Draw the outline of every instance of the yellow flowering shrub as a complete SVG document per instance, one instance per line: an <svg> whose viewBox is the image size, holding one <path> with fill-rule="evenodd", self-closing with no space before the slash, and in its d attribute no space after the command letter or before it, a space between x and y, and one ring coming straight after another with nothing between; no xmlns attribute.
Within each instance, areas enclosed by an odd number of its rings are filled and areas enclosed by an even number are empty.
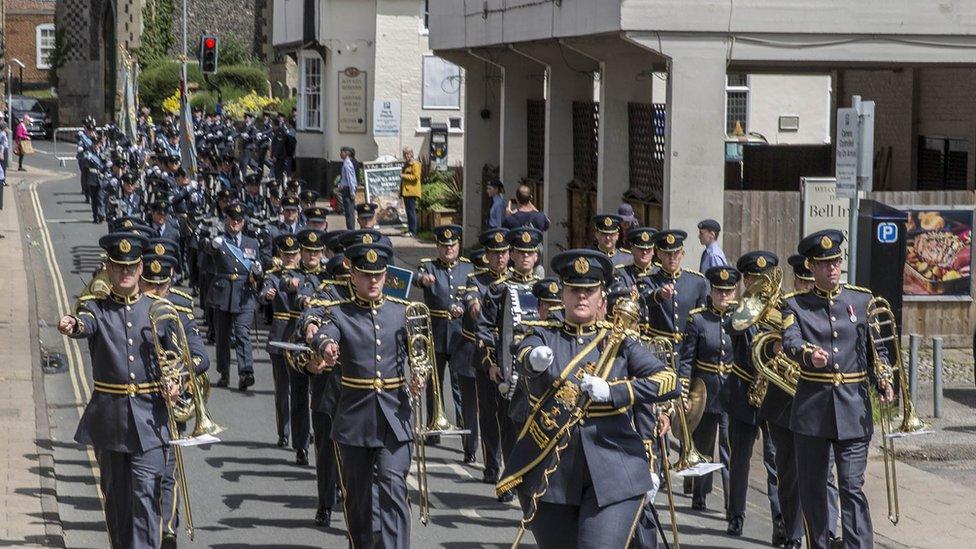
<svg viewBox="0 0 976 549"><path fill-rule="evenodd" d="M223 111L226 116L230 116L237 120L242 119L245 113L257 114L266 109L277 105L278 100L274 98L261 95L252 90L247 94L237 99L230 101L224 105Z"/></svg>
<svg viewBox="0 0 976 549"><path fill-rule="evenodd" d="M180 93L177 89L173 94L165 99L164 100L161 107L164 112L167 112L175 115L179 113L180 105Z"/></svg>

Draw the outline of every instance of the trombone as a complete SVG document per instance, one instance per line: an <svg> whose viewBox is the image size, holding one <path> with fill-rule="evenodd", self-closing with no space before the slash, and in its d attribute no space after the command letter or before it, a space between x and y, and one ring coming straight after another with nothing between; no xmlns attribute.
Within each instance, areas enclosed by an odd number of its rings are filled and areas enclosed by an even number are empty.
<svg viewBox="0 0 976 549"><path fill-rule="evenodd" d="M412 410L417 481L419 496L419 515L421 523L426 526L429 521L429 500L425 445L426 432L422 399L423 388L428 377L436 370L434 366L435 354L432 339L432 333L429 308L423 303L413 303L407 307L405 314L406 322L408 361L410 372L410 385L409 398Z"/></svg>
<svg viewBox="0 0 976 549"><path fill-rule="evenodd" d="M669 466L679 473L690 472L697 466L711 461L697 451L692 440L692 431L697 425L697 420L689 420L685 408L686 398L683 390L675 402L678 418L678 427L680 431L681 447L678 460ZM652 350L671 371L677 372L676 355L673 344L670 339L659 336L651 339ZM692 411L694 416L701 417L700 412L706 401L705 385L698 383L694 389L696 409ZM665 454L664 459L668 459Z"/></svg>
<svg viewBox="0 0 976 549"><path fill-rule="evenodd" d="M868 329L874 368L878 378L892 383L897 370L899 389L899 396L902 407L902 422L896 431L892 430L893 411L894 403L881 406L882 452L884 460L888 514L889 521L894 525L898 524L900 515L894 443L894 438L900 436L925 433L928 426L917 417L909 391L906 372L902 361L898 329L894 315L888 301L881 297L873 297L866 307Z"/></svg>
<svg viewBox="0 0 976 549"><path fill-rule="evenodd" d="M194 364L183 325L178 312L170 302L164 299L158 299L151 305L149 313L153 345L160 371L163 392L170 383L181 387L181 395L176 402L171 402L169 398L165 398L168 414L168 425L172 438L179 435L177 421L185 421L194 415L196 422L190 438L218 434L224 430L213 421L206 407L206 396L209 392L209 382L202 381L206 376L197 376L194 371ZM185 516L185 527L188 537L193 541L194 529L181 445L172 444Z"/></svg>

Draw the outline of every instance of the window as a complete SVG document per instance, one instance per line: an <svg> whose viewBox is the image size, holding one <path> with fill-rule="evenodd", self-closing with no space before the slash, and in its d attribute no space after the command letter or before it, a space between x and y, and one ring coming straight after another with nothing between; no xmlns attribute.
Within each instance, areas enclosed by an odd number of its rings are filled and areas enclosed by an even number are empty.
<svg viewBox="0 0 976 549"><path fill-rule="evenodd" d="M36 68L46 70L51 68L50 62L50 58L54 51L55 43L55 25L49 23L36 26Z"/></svg>
<svg viewBox="0 0 976 549"><path fill-rule="evenodd" d="M322 61L316 54L309 54L301 58L301 68L299 98L299 119L302 130L322 130Z"/></svg>
<svg viewBox="0 0 976 549"><path fill-rule="evenodd" d="M920 136L919 140L917 164L918 178L917 190L963 190L967 189L968 140L939 137L932 137Z"/></svg>
<svg viewBox="0 0 976 549"><path fill-rule="evenodd" d="M448 122L449 132L452 133L459 133L463 131L462 124L462 117L450 117Z"/></svg>
<svg viewBox="0 0 976 549"><path fill-rule="evenodd" d="M747 117L748 107L748 76L744 74L734 73L727 75L726 92L727 99L726 112L726 134L732 136L738 136L745 135L748 131L748 121Z"/></svg>
<svg viewBox="0 0 976 549"><path fill-rule="evenodd" d="M435 56L423 56L423 109L460 109L460 102L461 72L458 66Z"/></svg>
<svg viewBox="0 0 976 549"><path fill-rule="evenodd" d="M429 130L431 126L431 117L419 117L418 127L423 130Z"/></svg>
<svg viewBox="0 0 976 549"><path fill-rule="evenodd" d="M422 12L420 20L421 26L421 33L426 35L429 31L429 19L430 11L429 0L425 0L422 3Z"/></svg>

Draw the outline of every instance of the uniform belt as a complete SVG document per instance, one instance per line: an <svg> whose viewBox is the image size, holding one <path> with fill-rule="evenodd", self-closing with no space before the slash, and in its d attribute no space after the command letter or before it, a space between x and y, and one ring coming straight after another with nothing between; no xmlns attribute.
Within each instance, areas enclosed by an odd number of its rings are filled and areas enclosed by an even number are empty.
<svg viewBox="0 0 976 549"><path fill-rule="evenodd" d="M799 375L800 379L811 382L836 385L845 384L859 383L865 380L868 376L866 372L853 372L849 373L835 372L831 373L827 372L823 373L809 372L804 370L800 370Z"/></svg>
<svg viewBox="0 0 976 549"><path fill-rule="evenodd" d="M365 390L373 390L380 392L387 390L394 390L403 387L405 381L405 377L387 378L375 377L377 378L358 378L343 376L341 378L341 385L346 388Z"/></svg>
<svg viewBox="0 0 976 549"><path fill-rule="evenodd" d="M622 414L627 411L626 407L614 408L609 405L594 405L589 406L583 417L591 418L604 417Z"/></svg>
<svg viewBox="0 0 976 549"><path fill-rule="evenodd" d="M277 312L272 314L273 319L280 320L286 320L296 319L300 317L300 313L296 312Z"/></svg>
<svg viewBox="0 0 976 549"><path fill-rule="evenodd" d="M472 341L476 341L476 335L472 332L465 330L462 329L462 336L467 339Z"/></svg>
<svg viewBox="0 0 976 549"><path fill-rule="evenodd" d="M740 366L732 363L732 373L744 380L751 383L755 381L756 379L755 375L751 374L744 369Z"/></svg>
<svg viewBox="0 0 976 549"><path fill-rule="evenodd" d="M430 309L430 314L432 317L443 318L447 319L451 318L450 312L447 310L434 309Z"/></svg>
<svg viewBox="0 0 976 549"><path fill-rule="evenodd" d="M238 280L241 276L240 274L236 273L217 273L213 276L219 277L226 278L232 281L234 281Z"/></svg>
<svg viewBox="0 0 976 549"><path fill-rule="evenodd" d="M131 396L157 393L161 392L161 386L159 382L153 382L134 384L136 383L124 384L118 384L94 381L94 391L110 394Z"/></svg>
<svg viewBox="0 0 976 549"><path fill-rule="evenodd" d="M696 360L695 365L697 368L705 372L713 373L722 375L726 375L734 370L735 366L733 363L723 363L715 364Z"/></svg>

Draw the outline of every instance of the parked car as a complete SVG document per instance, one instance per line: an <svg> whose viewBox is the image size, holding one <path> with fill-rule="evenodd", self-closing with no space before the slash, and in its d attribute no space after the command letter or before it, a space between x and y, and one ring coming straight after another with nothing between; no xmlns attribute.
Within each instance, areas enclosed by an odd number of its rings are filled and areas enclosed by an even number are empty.
<svg viewBox="0 0 976 549"><path fill-rule="evenodd" d="M11 103L14 124L18 123L25 114L31 118L31 122L27 128L28 134L33 138L51 139L53 130L52 119L38 99L29 96L13 95Z"/></svg>

